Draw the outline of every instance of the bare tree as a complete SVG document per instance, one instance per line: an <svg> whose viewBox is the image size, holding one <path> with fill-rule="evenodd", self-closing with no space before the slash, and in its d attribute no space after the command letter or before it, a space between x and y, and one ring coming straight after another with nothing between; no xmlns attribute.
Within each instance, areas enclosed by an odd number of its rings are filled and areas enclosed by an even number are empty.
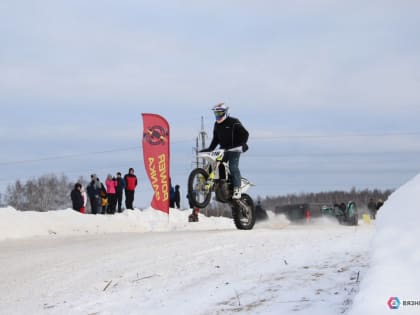
<svg viewBox="0 0 420 315"><path fill-rule="evenodd" d="M14 184L8 185L6 192L6 202L17 209L24 209L26 206L26 199L25 201L26 196L24 186L20 181L21 180L17 180Z"/></svg>
<svg viewBox="0 0 420 315"><path fill-rule="evenodd" d="M53 173L29 180L23 184L18 180L14 184L7 186L6 198L5 198L8 204L19 210L29 210L44 211L61 209L71 207L71 201L69 196L73 185L64 174L59 177Z"/></svg>

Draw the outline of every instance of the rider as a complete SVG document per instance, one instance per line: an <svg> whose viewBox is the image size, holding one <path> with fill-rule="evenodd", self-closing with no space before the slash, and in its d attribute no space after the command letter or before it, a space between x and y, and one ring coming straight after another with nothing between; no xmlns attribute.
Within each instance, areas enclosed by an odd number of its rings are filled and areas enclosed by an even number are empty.
<svg viewBox="0 0 420 315"><path fill-rule="evenodd" d="M249 136L248 132L237 118L231 117L228 114L228 107L223 103L219 103L212 108L216 120L213 131L213 138L209 147L200 151L201 152L213 151L219 144L221 149L230 150L225 152L224 159L229 162L229 168L231 173L233 186L234 189L232 199L241 199L241 194L240 190L241 182L241 176L239 168L239 160L241 152L246 152L248 149L247 141Z"/></svg>

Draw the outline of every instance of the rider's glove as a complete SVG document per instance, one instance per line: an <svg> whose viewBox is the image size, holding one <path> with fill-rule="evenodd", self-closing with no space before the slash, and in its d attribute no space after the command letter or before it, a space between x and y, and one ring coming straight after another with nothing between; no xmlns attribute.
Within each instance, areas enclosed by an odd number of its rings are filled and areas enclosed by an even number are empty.
<svg viewBox="0 0 420 315"><path fill-rule="evenodd" d="M246 152L248 150L248 146L246 143L242 145L242 152Z"/></svg>

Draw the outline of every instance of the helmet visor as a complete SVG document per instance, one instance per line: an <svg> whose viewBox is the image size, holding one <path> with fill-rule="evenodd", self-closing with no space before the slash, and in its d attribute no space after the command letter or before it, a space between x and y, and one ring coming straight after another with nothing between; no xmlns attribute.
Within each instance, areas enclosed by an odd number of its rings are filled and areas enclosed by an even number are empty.
<svg viewBox="0 0 420 315"><path fill-rule="evenodd" d="M225 111L223 110L214 110L214 114L216 119L217 120L221 119L225 114Z"/></svg>

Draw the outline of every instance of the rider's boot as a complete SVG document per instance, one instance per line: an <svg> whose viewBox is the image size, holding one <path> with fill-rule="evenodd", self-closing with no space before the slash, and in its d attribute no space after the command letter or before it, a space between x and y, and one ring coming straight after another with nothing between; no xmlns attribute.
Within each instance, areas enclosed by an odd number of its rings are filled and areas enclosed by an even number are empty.
<svg viewBox="0 0 420 315"><path fill-rule="evenodd" d="M240 188L235 187L233 192L232 199L240 199L241 197L241 195Z"/></svg>

